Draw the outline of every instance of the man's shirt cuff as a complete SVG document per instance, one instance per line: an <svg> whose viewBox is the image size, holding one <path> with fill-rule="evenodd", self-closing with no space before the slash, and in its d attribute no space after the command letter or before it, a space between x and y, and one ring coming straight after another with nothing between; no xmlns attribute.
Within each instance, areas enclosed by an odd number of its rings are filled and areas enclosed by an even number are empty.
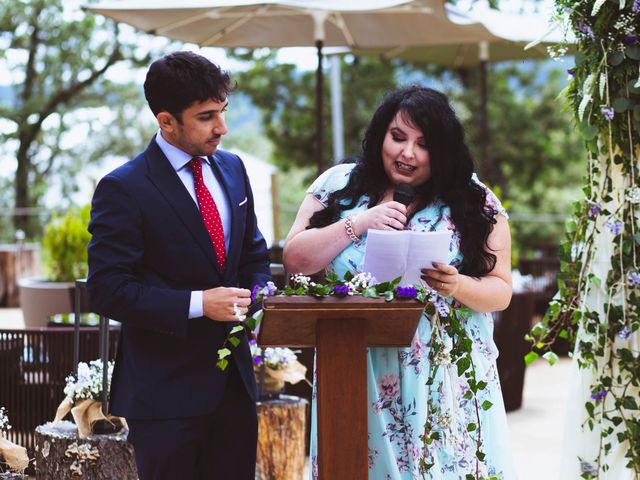
<svg viewBox="0 0 640 480"><path fill-rule="evenodd" d="M191 293L189 311L189 319L194 318L201 317L204 315L203 308L203 291L192 291Z"/></svg>

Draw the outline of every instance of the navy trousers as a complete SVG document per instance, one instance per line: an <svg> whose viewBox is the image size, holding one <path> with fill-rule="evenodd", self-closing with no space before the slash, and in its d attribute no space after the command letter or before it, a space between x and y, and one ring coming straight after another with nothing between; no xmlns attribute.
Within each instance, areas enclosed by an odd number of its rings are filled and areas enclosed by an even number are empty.
<svg viewBox="0 0 640 480"><path fill-rule="evenodd" d="M139 480L255 480L255 474L257 439L257 416L255 403L248 394L233 360L228 366L228 377L223 400L211 414L205 416L169 419L127 420L130 428L128 440L134 446ZM199 392L189 392L191 396Z"/></svg>

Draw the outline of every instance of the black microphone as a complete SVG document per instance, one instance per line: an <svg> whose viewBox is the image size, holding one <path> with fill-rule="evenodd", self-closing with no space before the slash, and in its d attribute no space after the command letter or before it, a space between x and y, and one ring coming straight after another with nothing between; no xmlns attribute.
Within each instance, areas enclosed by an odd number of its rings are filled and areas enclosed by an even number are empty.
<svg viewBox="0 0 640 480"><path fill-rule="evenodd" d="M410 184L405 183L401 183L396 186L394 191L393 198L394 201L401 203L407 206L410 204L413 199L414 195L414 191Z"/></svg>

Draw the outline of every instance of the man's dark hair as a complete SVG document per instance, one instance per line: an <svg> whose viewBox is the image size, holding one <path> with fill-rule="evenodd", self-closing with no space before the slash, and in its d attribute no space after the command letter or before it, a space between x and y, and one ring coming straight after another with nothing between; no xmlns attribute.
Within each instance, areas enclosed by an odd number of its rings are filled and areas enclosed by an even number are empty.
<svg viewBox="0 0 640 480"><path fill-rule="evenodd" d="M182 122L182 112L194 103L208 100L223 101L231 90L229 74L204 57L195 53L187 51L179 51L167 55L153 62L148 70L144 86L145 97L154 116L163 111L171 113L178 121Z"/></svg>

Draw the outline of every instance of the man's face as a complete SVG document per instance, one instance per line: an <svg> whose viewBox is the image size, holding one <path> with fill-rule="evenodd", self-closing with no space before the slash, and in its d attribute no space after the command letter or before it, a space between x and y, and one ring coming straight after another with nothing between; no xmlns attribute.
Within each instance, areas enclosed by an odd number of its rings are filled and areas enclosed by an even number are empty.
<svg viewBox="0 0 640 480"><path fill-rule="evenodd" d="M193 156L207 156L215 153L221 141L221 136L228 132L224 117L224 113L228 104L228 98L221 101L210 99L203 102L195 102L183 111L181 117L181 122L167 112L162 112L157 116L163 132L163 136L168 142Z"/></svg>

